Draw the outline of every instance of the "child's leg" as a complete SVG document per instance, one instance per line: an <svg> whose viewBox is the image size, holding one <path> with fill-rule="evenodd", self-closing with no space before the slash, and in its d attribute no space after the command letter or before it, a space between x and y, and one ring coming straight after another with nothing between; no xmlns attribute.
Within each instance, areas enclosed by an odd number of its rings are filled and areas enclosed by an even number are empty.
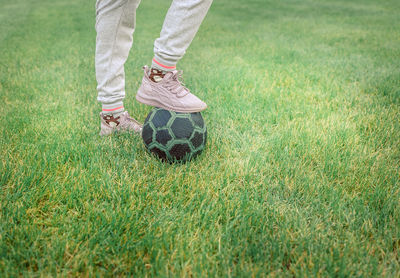
<svg viewBox="0 0 400 278"><path fill-rule="evenodd" d="M154 42L154 56L151 69L145 68L144 78L135 98L140 102L149 105L185 113L198 112L206 109L207 105L187 89L180 81L180 73L175 70L178 60L182 58L193 39L213 0L174 0L171 5L166 16L159 38Z"/></svg>
<svg viewBox="0 0 400 278"><path fill-rule="evenodd" d="M98 95L98 101L102 103L102 109L104 114L114 114L117 116L124 111L123 104L123 100L125 96L125 80L124 65L126 61L132 45L136 11L141 0L98 0L96 4L96 23L95 27L97 33L96 42L95 65Z"/></svg>
<svg viewBox="0 0 400 278"><path fill-rule="evenodd" d="M152 67L167 71L175 69L177 62L182 58L197 32L212 3L212 0L174 0L171 5L167 13L159 38L155 40L154 47L154 58L152 63Z"/></svg>

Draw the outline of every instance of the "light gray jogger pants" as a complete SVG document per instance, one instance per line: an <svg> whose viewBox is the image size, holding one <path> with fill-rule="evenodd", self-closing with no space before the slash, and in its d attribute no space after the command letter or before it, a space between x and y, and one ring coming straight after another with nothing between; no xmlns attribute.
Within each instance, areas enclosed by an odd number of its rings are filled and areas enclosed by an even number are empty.
<svg viewBox="0 0 400 278"><path fill-rule="evenodd" d="M128 57L132 44L136 18L136 10L141 0L97 0L96 7L96 23L95 27L97 32L96 43L95 64L98 95L98 101L102 103L103 107L103 111L108 111L123 110L123 100L125 96L125 80L124 65ZM182 58L186 50L192 41L213 0L173 0L164 21L159 38L154 41L154 56L153 61L158 65L167 69L175 68L176 63Z"/></svg>

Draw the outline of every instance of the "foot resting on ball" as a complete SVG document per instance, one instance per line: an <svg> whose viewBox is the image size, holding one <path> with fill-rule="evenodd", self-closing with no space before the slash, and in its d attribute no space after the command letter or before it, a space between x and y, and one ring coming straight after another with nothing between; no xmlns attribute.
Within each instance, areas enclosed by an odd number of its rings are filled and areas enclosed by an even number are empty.
<svg viewBox="0 0 400 278"><path fill-rule="evenodd" d="M147 105L158 107L173 111L186 113L199 112L207 108L207 105L197 97L190 92L181 82L182 71L173 70L165 73L159 70L151 68L151 70L146 66L144 66L144 76L140 87L136 96L136 99L140 102Z"/></svg>
<svg viewBox="0 0 400 278"><path fill-rule="evenodd" d="M141 134L142 128L142 124L141 124L137 121L131 117L129 115L127 111L126 111L117 117L115 117L112 115L100 113L101 123L101 127L100 136L108 135L114 132L128 131L132 131L136 133Z"/></svg>

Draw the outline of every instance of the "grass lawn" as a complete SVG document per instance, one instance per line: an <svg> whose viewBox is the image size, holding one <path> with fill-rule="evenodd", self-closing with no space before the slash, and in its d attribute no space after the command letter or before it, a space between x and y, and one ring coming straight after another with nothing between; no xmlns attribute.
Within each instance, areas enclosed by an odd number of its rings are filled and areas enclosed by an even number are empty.
<svg viewBox="0 0 400 278"><path fill-rule="evenodd" d="M123 134L102 138L98 135L100 126L94 67L95 33L95 1L63 0L22 1L0 0L0 157L0 276L56 276L123 275L174 277L327 276L400 277L400 2L396 0L379 1L365 0L340 1L294 0L283 1L253 0L248 1L216 0L195 39L178 66L184 70L185 82L191 90L208 103L209 108L202 113L208 125L208 141L204 153L196 160L183 165L171 165L160 162L146 152L141 138L131 134ZM125 108L142 122L151 108L135 101L135 94L142 78L142 66L151 62L154 40L158 35L170 1L144 0L139 8L133 48L126 66L127 82Z"/></svg>

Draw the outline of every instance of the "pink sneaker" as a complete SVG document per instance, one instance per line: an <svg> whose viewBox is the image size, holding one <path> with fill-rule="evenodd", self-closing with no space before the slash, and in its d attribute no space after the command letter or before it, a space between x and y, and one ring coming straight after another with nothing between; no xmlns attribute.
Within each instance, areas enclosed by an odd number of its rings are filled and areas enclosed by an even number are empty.
<svg viewBox="0 0 400 278"><path fill-rule="evenodd" d="M144 65L144 76L140 87L135 98L142 103L148 105L162 108L173 111L186 113L199 112L207 108L207 105L197 97L190 92L180 81L182 71L175 71L167 72L159 82L156 82L150 79L149 74L149 68Z"/></svg>
<svg viewBox="0 0 400 278"><path fill-rule="evenodd" d="M142 124L141 124L134 119L130 117L127 111L124 111L120 116L115 118L111 115L104 115L101 111L100 115L101 121L101 127L100 136L108 135L114 132L128 131L132 131L136 133L141 134L142 128Z"/></svg>

